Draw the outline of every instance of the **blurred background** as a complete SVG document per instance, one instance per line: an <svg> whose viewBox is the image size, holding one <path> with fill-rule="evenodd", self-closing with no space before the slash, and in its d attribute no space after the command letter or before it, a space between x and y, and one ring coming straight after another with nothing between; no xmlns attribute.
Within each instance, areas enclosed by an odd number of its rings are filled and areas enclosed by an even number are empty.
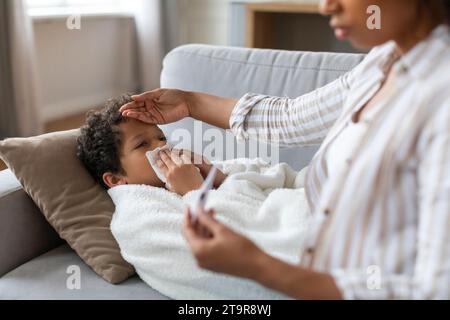
<svg viewBox="0 0 450 320"><path fill-rule="evenodd" d="M172 49L183 44L194 43L290 50L354 52L348 44L337 42L328 26L328 19L318 14L318 0L276 1L188 0L1 0L0 8L0 139L21 136L31 136L47 132L76 128L83 124L86 111L100 106L108 99L124 92L141 92L159 87L159 78L163 57Z"/></svg>

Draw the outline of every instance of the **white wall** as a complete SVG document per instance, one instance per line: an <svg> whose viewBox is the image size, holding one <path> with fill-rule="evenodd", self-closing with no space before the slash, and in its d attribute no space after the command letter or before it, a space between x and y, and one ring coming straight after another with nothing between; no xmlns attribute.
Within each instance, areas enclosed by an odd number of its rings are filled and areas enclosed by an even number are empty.
<svg viewBox="0 0 450 320"><path fill-rule="evenodd" d="M124 16L83 16L81 20L81 30L69 30L66 26L66 19L62 18L36 19L34 23L38 70L41 88L42 104L41 115L43 122L86 111L102 104L106 99L128 91L136 91L138 87L138 79L136 71L136 48L133 18ZM190 43L205 43L221 45L226 45L228 36L228 4L230 0L177 0L178 11L180 15L177 26L178 40L175 45Z"/></svg>
<svg viewBox="0 0 450 320"><path fill-rule="evenodd" d="M41 117L46 121L81 112L99 106L107 99L124 92L136 90L138 82L135 70L136 54L136 47L134 37L134 23L131 17L86 17L81 20L81 30L69 30L66 26L66 19L60 19L38 20L34 22L38 69L41 88L42 104Z"/></svg>
<svg viewBox="0 0 450 320"><path fill-rule="evenodd" d="M232 0L178 0L180 16L179 31L179 36L180 44L191 43L202 43L218 45L226 45L228 40L229 4Z"/></svg>
<svg viewBox="0 0 450 320"><path fill-rule="evenodd" d="M133 18L128 16L83 16L81 23L81 30L70 30L66 28L66 20L62 18L38 19L34 21L39 76L42 90L43 106L41 112L41 116L44 121L52 120L69 115L79 113L100 105L107 99L127 91L136 91L138 87L138 78L136 70L136 48ZM233 0L176 0L177 11L179 16L177 21L168 21L176 27L177 38L172 45L178 45L190 43L202 43L218 45L227 45L229 36L229 23L230 19L229 4ZM303 0L304 3L318 0Z"/></svg>

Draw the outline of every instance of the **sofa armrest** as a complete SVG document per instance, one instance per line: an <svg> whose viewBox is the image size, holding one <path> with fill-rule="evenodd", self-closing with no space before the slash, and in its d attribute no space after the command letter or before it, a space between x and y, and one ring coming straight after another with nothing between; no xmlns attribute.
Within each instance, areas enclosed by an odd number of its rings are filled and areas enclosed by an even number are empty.
<svg viewBox="0 0 450 320"><path fill-rule="evenodd" d="M5 170L0 172L0 277L26 262L62 244L63 242L54 230L48 223L37 207L28 195L23 190L14 175L10 170Z"/></svg>

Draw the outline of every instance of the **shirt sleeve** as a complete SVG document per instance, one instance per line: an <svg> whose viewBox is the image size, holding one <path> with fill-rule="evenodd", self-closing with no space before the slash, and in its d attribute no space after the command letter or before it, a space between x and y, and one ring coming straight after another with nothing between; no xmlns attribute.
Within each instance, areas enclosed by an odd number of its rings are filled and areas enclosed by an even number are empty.
<svg viewBox="0 0 450 320"><path fill-rule="evenodd" d="M349 91L352 72L352 71L323 87L294 99L248 93L237 102L230 119L230 126L233 133L238 139L257 139L284 147L297 146L308 146L320 144L342 112L344 101Z"/></svg>
<svg viewBox="0 0 450 320"><path fill-rule="evenodd" d="M414 273L410 276L399 274L384 275L382 272L377 275L374 270L336 270L332 272L338 286L346 299L450 299L450 159L450 98L425 126L418 143L418 154L420 155L418 165L418 199L419 203L417 252L414 269ZM378 276L380 280L379 287L376 282Z"/></svg>

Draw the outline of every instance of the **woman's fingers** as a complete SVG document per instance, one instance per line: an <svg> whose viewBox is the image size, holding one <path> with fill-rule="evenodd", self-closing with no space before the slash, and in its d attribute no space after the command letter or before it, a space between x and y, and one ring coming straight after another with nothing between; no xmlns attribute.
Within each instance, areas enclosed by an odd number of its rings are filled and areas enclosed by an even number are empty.
<svg viewBox="0 0 450 320"><path fill-rule="evenodd" d="M123 116L127 116L127 114L132 113L136 113L141 114L146 116L150 116L152 114L144 107L136 107L132 109L127 109L122 112L122 113Z"/></svg>
<svg viewBox="0 0 450 320"><path fill-rule="evenodd" d="M138 103L134 101L130 102L122 106L119 110L119 112L123 113L124 111L134 109L138 107L139 107Z"/></svg>
<svg viewBox="0 0 450 320"><path fill-rule="evenodd" d="M216 213L214 209L209 209L207 213L208 215L214 219L215 219Z"/></svg>
<svg viewBox="0 0 450 320"><path fill-rule="evenodd" d="M193 218L191 212L189 208L185 208L185 219L183 227L183 233L191 248L195 250L201 243L204 240L198 232L196 225L197 224Z"/></svg>
<svg viewBox="0 0 450 320"><path fill-rule="evenodd" d="M132 98L135 102L143 102L149 100L151 101L156 100L163 94L165 90L163 89L158 89L151 91L147 92L137 95L133 95Z"/></svg>
<svg viewBox="0 0 450 320"><path fill-rule="evenodd" d="M131 98L136 102L144 102L147 100L152 100L155 98L156 94L154 91L148 91L150 92L141 93L143 94L133 95Z"/></svg>
<svg viewBox="0 0 450 320"><path fill-rule="evenodd" d="M126 104L119 109L119 112L123 113L125 111L130 110L134 110L140 108L145 108L145 102L139 102L133 101Z"/></svg>
<svg viewBox="0 0 450 320"><path fill-rule="evenodd" d="M198 219L194 219L191 212L190 208L186 208L185 211L185 223L184 227L188 233L189 233L191 238L195 237L204 239L207 238L212 238L213 236L212 232L205 226L200 224L198 221Z"/></svg>
<svg viewBox="0 0 450 320"><path fill-rule="evenodd" d="M134 112L146 113L148 114L149 112L145 106L139 106L135 108L136 109L130 110Z"/></svg>
<svg viewBox="0 0 450 320"><path fill-rule="evenodd" d="M186 207L184 211L184 225L189 228L193 229L194 228L192 216L191 212L189 207Z"/></svg>
<svg viewBox="0 0 450 320"><path fill-rule="evenodd" d="M199 209L198 220L200 225L206 227L211 234L215 234L223 229L224 226L216 220L215 219L215 213L213 209L210 209L206 214L203 210Z"/></svg>
<svg viewBox="0 0 450 320"><path fill-rule="evenodd" d="M134 95L131 97L135 102L141 102L145 101L147 96L148 96L148 93L142 93L144 94Z"/></svg>
<svg viewBox="0 0 450 320"><path fill-rule="evenodd" d="M141 112L129 111L125 111L122 115L128 118L132 118L146 123L153 124L157 124L158 122L156 118L151 114L148 112Z"/></svg>

